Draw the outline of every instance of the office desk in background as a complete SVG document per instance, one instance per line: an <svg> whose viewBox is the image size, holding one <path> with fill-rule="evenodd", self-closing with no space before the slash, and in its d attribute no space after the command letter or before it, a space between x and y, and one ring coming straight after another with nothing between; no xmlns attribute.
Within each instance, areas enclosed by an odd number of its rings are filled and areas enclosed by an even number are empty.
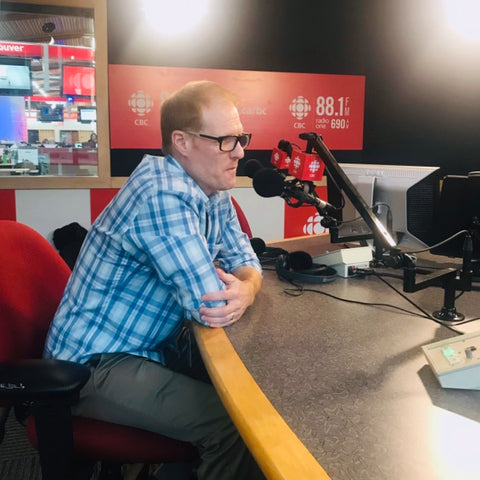
<svg viewBox="0 0 480 480"><path fill-rule="evenodd" d="M279 280L274 272L266 270L263 287L254 304L239 322L225 329L196 328L199 344L218 391L255 457L269 479L396 480L476 480L480 478L480 392L442 389L422 353L421 346L456 334L428 319L402 312L386 306L368 306L345 302L318 293L306 292L299 296L288 296L284 291L291 286ZM416 308L379 279L372 276L365 278L338 279L330 284L305 286L346 299L397 305L417 314ZM430 288L420 292L405 295L430 313L443 305L443 289ZM457 308L469 318L480 316L479 292L466 292L457 302ZM323 238L290 245L289 251L303 247L315 255L329 247ZM460 327L465 331L480 330L480 321ZM401 291L402 280L386 279Z"/></svg>

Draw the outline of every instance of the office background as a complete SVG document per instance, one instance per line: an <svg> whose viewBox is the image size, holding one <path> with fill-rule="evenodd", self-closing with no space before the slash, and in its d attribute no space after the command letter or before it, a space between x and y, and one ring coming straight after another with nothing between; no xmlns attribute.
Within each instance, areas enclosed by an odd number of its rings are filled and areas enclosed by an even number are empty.
<svg viewBox="0 0 480 480"><path fill-rule="evenodd" d="M335 152L340 161L418 165L438 165L445 169L445 173L465 173L477 169L480 153L480 39L467 38L458 33L449 23L441 0L296 0L278 0L270 2L259 0L212 0L211 13L204 23L190 34L169 37L161 18L156 18L153 26L146 26L141 9L127 0L108 0L109 64L174 66L356 75L366 75L364 148L362 152ZM272 147L279 140L272 138Z"/></svg>
<svg viewBox="0 0 480 480"><path fill-rule="evenodd" d="M261 0L212 0L208 18L190 33L168 36L169 22L160 13L152 18L153 26L147 23L140 3L127 0L108 0L108 64L151 65L357 75L365 75L366 79L363 151L334 151L337 160L351 162L441 166L445 173L461 174L477 169L480 141L477 130L480 123L480 41L463 37L449 25L440 0L335 0L307 0L266 2ZM88 228L98 209L112 192L78 190L21 190L0 192L1 217L17 219L32 226L48 237L55 228L75 220ZM255 235L269 240L283 237L284 204L280 198L262 199L249 188L238 188L233 192L246 212ZM271 138L273 147L280 138ZM132 152L122 152L123 159Z"/></svg>

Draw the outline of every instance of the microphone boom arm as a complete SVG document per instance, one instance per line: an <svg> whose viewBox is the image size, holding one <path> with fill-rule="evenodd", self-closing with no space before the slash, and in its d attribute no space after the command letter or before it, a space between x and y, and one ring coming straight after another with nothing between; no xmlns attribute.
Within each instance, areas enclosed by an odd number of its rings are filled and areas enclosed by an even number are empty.
<svg viewBox="0 0 480 480"><path fill-rule="evenodd" d="M372 232L374 239L375 247L383 250L380 254L387 250L392 250L397 248L396 242L380 221L376 216L339 165L335 158L323 141L322 137L315 133L303 133L298 136L303 140L307 140L307 146L306 150L308 154L314 150L318 154L325 164L329 173L338 186L343 190Z"/></svg>

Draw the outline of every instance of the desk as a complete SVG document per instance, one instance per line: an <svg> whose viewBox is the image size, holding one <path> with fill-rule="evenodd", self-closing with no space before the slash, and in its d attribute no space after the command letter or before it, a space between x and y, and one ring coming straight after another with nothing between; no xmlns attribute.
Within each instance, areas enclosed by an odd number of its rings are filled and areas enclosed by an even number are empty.
<svg viewBox="0 0 480 480"><path fill-rule="evenodd" d="M480 392L441 389L422 353L421 346L444 338L454 337L454 333L430 320L394 310L389 307L374 307L351 304L315 293L306 292L300 297L289 297L283 291L288 285L278 280L274 272L266 271L263 286L255 302L240 321L224 330L196 327L196 333L202 353L217 389L238 428L269 479L396 480L471 480L480 478ZM337 279L334 283L310 287L344 298L398 305L413 312L416 308L376 277ZM406 295L430 313L443 305L443 290L436 288ZM478 292L467 292L457 302L457 308L468 317L479 316ZM463 327L471 331L480 329L479 322ZM401 280L388 279L401 290Z"/></svg>

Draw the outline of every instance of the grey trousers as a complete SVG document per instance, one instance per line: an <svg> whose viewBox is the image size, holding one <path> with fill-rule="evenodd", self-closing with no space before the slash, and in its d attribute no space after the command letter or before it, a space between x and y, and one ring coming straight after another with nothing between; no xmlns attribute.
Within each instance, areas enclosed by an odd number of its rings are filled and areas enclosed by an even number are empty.
<svg viewBox="0 0 480 480"><path fill-rule="evenodd" d="M92 375L82 391L79 403L74 408L74 414L145 429L191 443L197 447L200 457L197 473L199 480L252 480L265 478L237 431L210 382L197 348L182 348L168 356L167 366L143 358L122 353L104 354L96 357L92 363Z"/></svg>

